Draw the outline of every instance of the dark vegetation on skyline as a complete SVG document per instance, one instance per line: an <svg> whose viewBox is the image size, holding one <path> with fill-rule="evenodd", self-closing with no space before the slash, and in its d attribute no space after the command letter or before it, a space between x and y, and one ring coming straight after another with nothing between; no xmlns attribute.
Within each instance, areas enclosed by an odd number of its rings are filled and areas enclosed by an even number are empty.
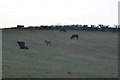
<svg viewBox="0 0 120 80"><path fill-rule="evenodd" d="M91 26L87 25L49 25L51 26L47 25L36 26L32 26L24 27L24 25L17 25L17 27L5 28L2 30L7 29L32 29L45 30L59 30L63 29L68 30L76 30L80 31L78 30L83 31L96 31L107 32L105 31L110 32L120 32L120 27L116 26L112 27L108 25L107 26L105 25L99 24L98 26L94 25L89 25Z"/></svg>

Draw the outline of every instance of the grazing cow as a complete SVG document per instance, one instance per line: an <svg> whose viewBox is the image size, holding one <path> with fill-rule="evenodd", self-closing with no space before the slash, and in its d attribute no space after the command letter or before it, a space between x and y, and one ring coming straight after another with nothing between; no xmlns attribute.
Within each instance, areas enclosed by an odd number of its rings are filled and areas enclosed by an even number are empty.
<svg viewBox="0 0 120 80"><path fill-rule="evenodd" d="M27 48L29 47L25 46L25 42L21 41L17 41L18 45L19 45L20 49L29 49Z"/></svg>
<svg viewBox="0 0 120 80"><path fill-rule="evenodd" d="M51 41L49 40L44 40L44 42L48 45L52 44L51 43Z"/></svg>
<svg viewBox="0 0 120 80"><path fill-rule="evenodd" d="M73 34L70 39L78 39L78 34Z"/></svg>
<svg viewBox="0 0 120 80"><path fill-rule="evenodd" d="M64 29L60 29L60 32L62 32L62 31L66 33L66 30Z"/></svg>
<svg viewBox="0 0 120 80"><path fill-rule="evenodd" d="M24 25L17 25L17 28L20 29L24 28Z"/></svg>

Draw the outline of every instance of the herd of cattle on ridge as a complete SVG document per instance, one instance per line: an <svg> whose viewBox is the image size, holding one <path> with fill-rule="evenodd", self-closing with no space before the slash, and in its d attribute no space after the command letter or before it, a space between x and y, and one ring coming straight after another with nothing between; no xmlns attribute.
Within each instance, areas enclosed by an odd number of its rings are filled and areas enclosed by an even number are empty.
<svg viewBox="0 0 120 80"><path fill-rule="evenodd" d="M47 25L33 26L24 27L24 25L17 25L17 27L5 28L1 30L12 29L22 29L35 30L33 29L40 30L56 30L65 29L64 33L65 32L67 31L65 30L72 30L85 31L95 31L108 32L120 32L120 25L115 25L113 26L100 24L98 25L80 25L76 24L78 25Z"/></svg>

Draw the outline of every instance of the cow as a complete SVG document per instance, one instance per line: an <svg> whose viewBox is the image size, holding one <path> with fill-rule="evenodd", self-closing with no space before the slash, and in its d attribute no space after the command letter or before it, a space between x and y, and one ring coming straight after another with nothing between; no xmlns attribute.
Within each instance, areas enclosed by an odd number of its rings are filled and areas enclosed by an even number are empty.
<svg viewBox="0 0 120 80"><path fill-rule="evenodd" d="M17 29L21 29L24 28L24 25L17 25Z"/></svg>
<svg viewBox="0 0 120 80"><path fill-rule="evenodd" d="M49 40L44 40L44 42L48 45L52 44L51 43L51 41Z"/></svg>
<svg viewBox="0 0 120 80"><path fill-rule="evenodd" d="M25 47L25 42L21 41L17 41L18 46L19 44L20 49L29 49L26 45Z"/></svg>
<svg viewBox="0 0 120 80"><path fill-rule="evenodd" d="M74 34L69 38L72 39L78 39L78 34Z"/></svg>
<svg viewBox="0 0 120 80"><path fill-rule="evenodd" d="M62 32L62 31L66 33L66 30L64 29L60 29L60 32Z"/></svg>

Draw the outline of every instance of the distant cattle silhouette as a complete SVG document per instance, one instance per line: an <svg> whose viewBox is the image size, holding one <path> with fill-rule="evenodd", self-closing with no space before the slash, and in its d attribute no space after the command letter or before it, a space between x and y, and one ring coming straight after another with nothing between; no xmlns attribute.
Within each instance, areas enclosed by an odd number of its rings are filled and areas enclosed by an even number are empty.
<svg viewBox="0 0 120 80"><path fill-rule="evenodd" d="M24 25L17 25L17 28L20 29L24 28Z"/></svg>
<svg viewBox="0 0 120 80"><path fill-rule="evenodd" d="M17 41L18 45L19 45L20 49L29 49L27 48L29 47L25 46L25 42L21 41Z"/></svg>
<svg viewBox="0 0 120 80"><path fill-rule="evenodd" d="M78 39L78 34L74 34L69 38L72 39Z"/></svg>
<svg viewBox="0 0 120 80"><path fill-rule="evenodd" d="M66 33L66 30L64 29L60 29L60 32L62 32L62 31Z"/></svg>
<svg viewBox="0 0 120 80"><path fill-rule="evenodd" d="M48 45L52 44L51 43L51 41L49 40L44 40L44 42Z"/></svg>

